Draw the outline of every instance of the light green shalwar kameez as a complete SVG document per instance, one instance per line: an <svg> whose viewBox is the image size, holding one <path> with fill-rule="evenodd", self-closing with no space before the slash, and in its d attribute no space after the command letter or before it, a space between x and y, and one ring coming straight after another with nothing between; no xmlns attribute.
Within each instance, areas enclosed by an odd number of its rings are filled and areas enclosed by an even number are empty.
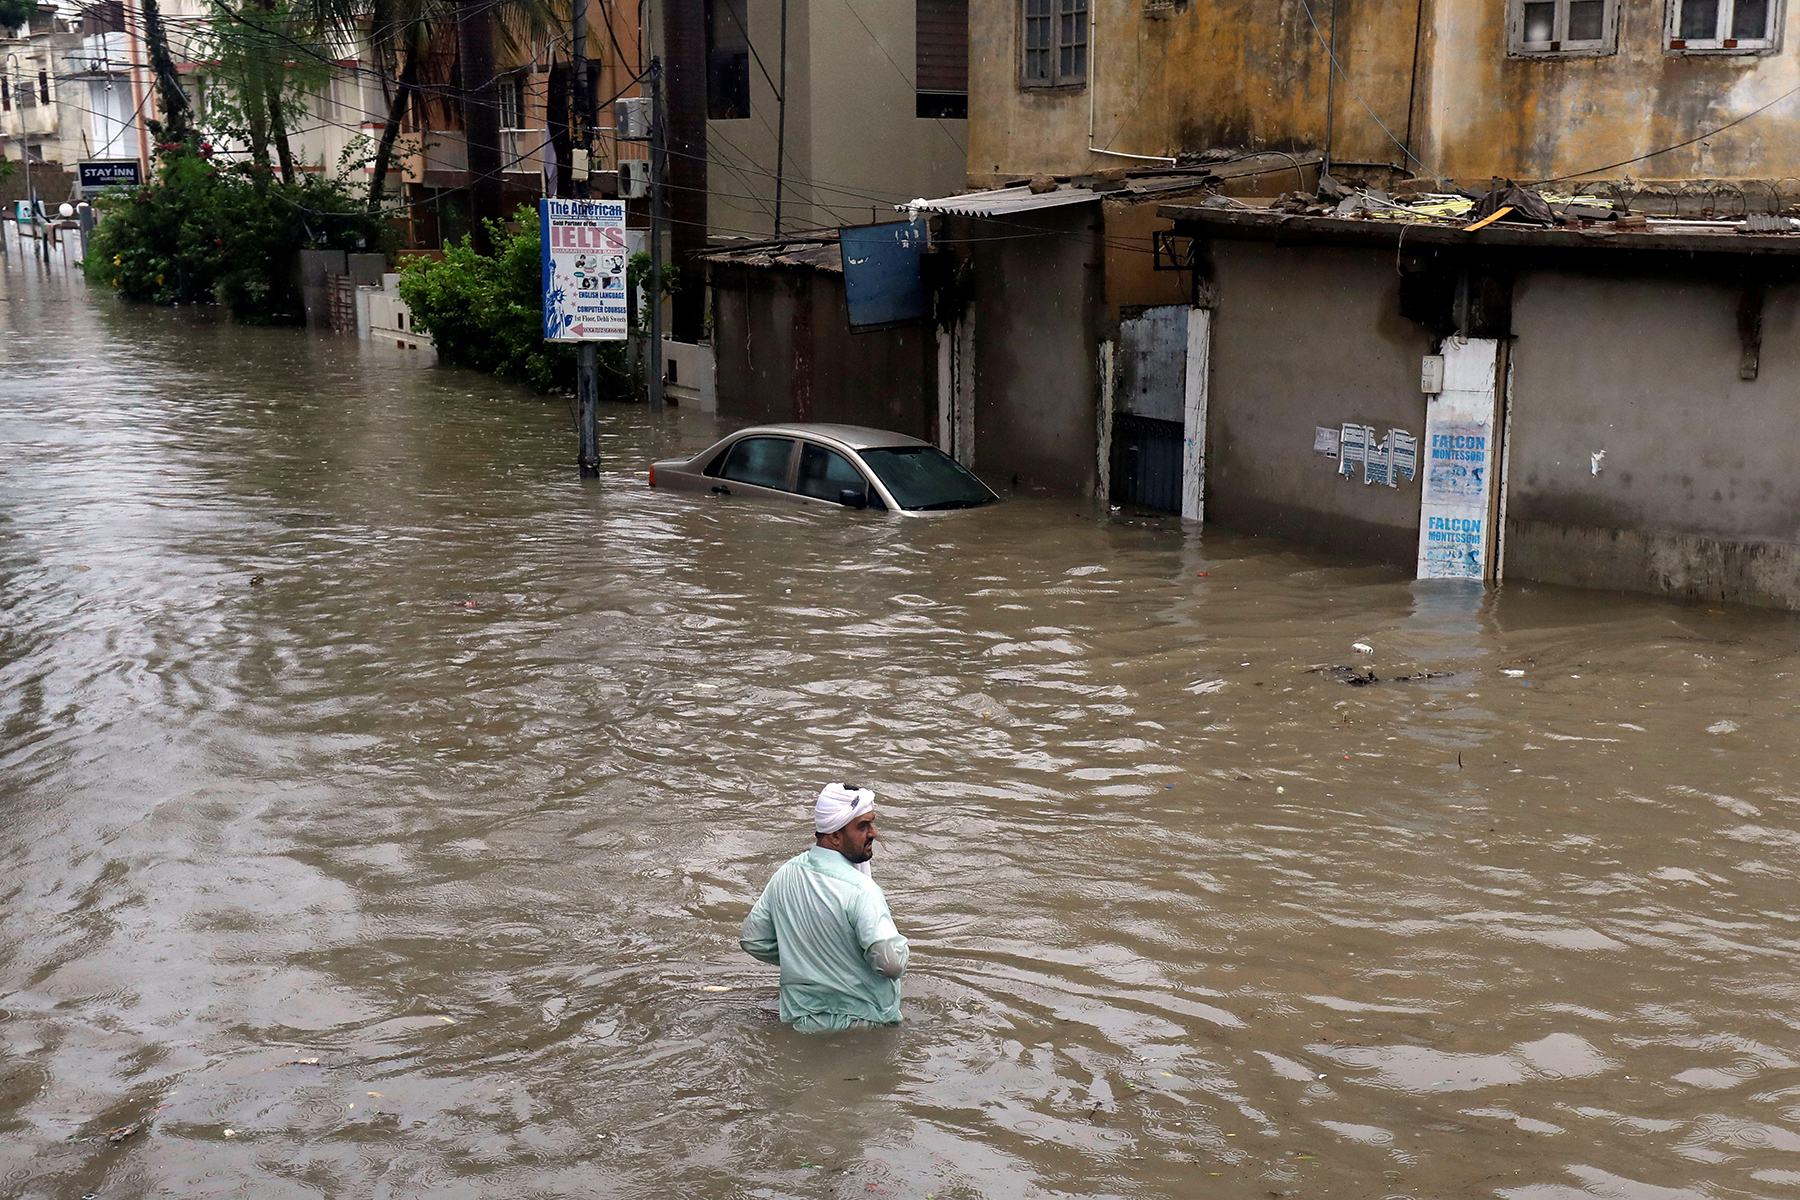
<svg viewBox="0 0 1800 1200"><path fill-rule="evenodd" d="M882 889L834 849L814 847L788 860L775 873L743 924L740 945L754 958L780 966L780 1019L800 1032L826 1032L867 1025L899 1025L900 983L908 958L907 941L896 932Z"/></svg>

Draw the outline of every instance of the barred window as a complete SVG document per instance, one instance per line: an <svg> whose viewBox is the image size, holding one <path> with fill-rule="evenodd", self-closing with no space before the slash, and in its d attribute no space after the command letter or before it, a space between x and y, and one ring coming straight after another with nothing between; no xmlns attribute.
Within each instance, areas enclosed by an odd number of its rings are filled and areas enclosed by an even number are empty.
<svg viewBox="0 0 1800 1200"><path fill-rule="evenodd" d="M1088 34L1088 0L1022 0L1023 10L1021 73L1021 87L1065 87L1085 84L1087 76Z"/></svg>

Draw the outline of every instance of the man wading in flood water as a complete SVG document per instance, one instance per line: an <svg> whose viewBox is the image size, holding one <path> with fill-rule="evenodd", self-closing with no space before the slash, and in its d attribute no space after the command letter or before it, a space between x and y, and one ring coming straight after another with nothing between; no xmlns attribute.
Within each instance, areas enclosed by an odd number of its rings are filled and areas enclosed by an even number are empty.
<svg viewBox="0 0 1800 1200"><path fill-rule="evenodd" d="M874 794L868 789L833 783L822 789L814 810L815 846L788 860L775 873L743 924L740 945L753 957L780 967L780 1019L800 1032L812 1033L900 1023L900 981L908 965L908 944L896 931L882 889L872 880L869 864L877 834L873 816Z"/></svg>

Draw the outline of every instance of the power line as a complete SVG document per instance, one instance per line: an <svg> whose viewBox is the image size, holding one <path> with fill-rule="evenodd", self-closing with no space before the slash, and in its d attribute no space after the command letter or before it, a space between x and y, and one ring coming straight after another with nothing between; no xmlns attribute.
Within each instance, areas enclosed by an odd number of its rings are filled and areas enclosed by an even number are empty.
<svg viewBox="0 0 1800 1200"><path fill-rule="evenodd" d="M887 50L876 33L856 10L851 0L842 0L844 6L869 35L872 42L911 90L916 89L916 81L907 75L905 71ZM966 158L966 150L944 124L942 118L933 118L948 141Z"/></svg>
<svg viewBox="0 0 1800 1200"><path fill-rule="evenodd" d="M1342 79L1353 95L1384 134L1411 160L1433 177L1438 177L1438 173L1430 168L1406 147L1381 120L1351 81L1331 45L1326 39L1315 18L1309 0L1299 0L1313 30L1321 45L1326 51L1331 66Z"/></svg>
<svg viewBox="0 0 1800 1200"><path fill-rule="evenodd" d="M1713 129L1678 143L1637 156L1591 169L1538 181L1538 186L1570 180L1631 165L1675 151L1705 140L1745 122L1780 103L1800 93L1800 86L1796 86L1749 112Z"/></svg>

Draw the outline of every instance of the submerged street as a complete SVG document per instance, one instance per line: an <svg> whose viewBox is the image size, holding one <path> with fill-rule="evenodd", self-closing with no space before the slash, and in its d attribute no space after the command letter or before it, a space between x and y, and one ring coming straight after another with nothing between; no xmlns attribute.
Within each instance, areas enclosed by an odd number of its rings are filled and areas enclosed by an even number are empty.
<svg viewBox="0 0 1800 1200"><path fill-rule="evenodd" d="M915 518L649 490L648 462L695 453L726 430L695 410L605 409L600 480L579 481L568 403L345 338L233 327L208 311L131 308L13 256L0 282L0 1194L9 1197L1269 1197L1730 1197L1800 1192L1800 780L1792 731L1800 665L1792 615L1515 584L1485 593L1227 532L1042 495ZM912 949L900 1029L802 1037L774 1022L775 972L738 949L739 924L776 864L809 844L812 797L837 778L875 789L882 828L873 870ZM1351 687L1337 665L1383 680Z"/></svg>

